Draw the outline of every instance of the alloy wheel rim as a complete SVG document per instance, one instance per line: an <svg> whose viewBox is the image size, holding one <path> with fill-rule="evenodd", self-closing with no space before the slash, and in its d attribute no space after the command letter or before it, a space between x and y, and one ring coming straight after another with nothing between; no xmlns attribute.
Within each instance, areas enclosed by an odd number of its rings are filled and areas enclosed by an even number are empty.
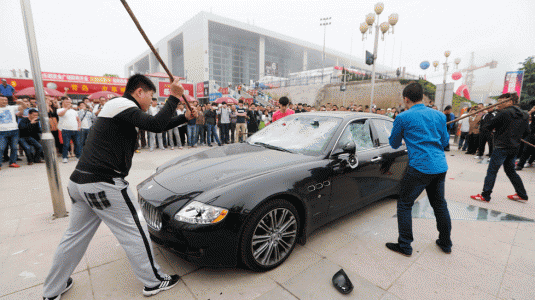
<svg viewBox="0 0 535 300"><path fill-rule="evenodd" d="M251 244L251 248L253 256L256 262L264 266L274 265L284 259L290 252L296 240L297 232L297 222L293 213L289 210L285 208L277 208L268 212L258 223L253 233Z"/></svg>

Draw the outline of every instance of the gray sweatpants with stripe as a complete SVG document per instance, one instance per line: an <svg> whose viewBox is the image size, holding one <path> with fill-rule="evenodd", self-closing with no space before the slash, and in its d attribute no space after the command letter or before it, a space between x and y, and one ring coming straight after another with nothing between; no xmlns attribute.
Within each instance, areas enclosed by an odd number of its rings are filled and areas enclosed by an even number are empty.
<svg viewBox="0 0 535 300"><path fill-rule="evenodd" d="M44 282L43 297L51 297L59 295L63 290L67 281L82 258L91 240L102 221L107 225L118 240L125 251L136 276L147 287L154 287L169 276L161 272L159 266L154 259L153 251L146 224L141 222L138 215L140 208L138 202L133 200L133 195L127 182L121 178L114 178L115 184L103 182L84 184L79 184L69 181L68 192L73 202L71 210L69 225L56 251L50 271Z"/></svg>

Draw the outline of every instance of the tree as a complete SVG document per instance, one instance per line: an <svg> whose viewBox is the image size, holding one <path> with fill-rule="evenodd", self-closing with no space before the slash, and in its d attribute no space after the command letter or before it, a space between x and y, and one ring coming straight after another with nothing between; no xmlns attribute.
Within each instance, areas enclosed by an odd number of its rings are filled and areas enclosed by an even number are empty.
<svg viewBox="0 0 535 300"><path fill-rule="evenodd" d="M102 76L107 77L118 77L120 76L113 74L109 74L107 73Z"/></svg>
<svg viewBox="0 0 535 300"><path fill-rule="evenodd" d="M518 70L524 71L523 80L523 84L521 92L521 96L520 103L529 103L535 100L535 65L534 56L530 56L522 63L522 67Z"/></svg>

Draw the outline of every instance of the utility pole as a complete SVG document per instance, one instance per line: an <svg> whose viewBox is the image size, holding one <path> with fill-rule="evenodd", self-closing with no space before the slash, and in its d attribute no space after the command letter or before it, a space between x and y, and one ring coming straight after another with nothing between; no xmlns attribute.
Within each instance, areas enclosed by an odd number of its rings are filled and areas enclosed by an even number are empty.
<svg viewBox="0 0 535 300"><path fill-rule="evenodd" d="M331 21L331 17L326 17L328 18L323 18L319 21L324 23L320 23L320 26L324 26L324 41L323 46L322 63L322 84L324 80L324 69L325 51L326 33L326 27L331 24L330 19ZM328 21L330 22L327 22Z"/></svg>

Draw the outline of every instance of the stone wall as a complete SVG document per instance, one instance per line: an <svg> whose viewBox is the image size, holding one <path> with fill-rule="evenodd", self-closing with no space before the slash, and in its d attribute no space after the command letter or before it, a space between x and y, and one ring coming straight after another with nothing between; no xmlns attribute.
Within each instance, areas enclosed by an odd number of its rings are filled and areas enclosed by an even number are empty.
<svg viewBox="0 0 535 300"><path fill-rule="evenodd" d="M371 81L356 81L347 83L345 92L340 91L340 83L336 83L323 85L319 84L314 85L283 87L264 91L269 94L276 99L286 95L294 104L300 103L304 103L315 106L319 106L327 103L331 103L340 106L346 106L352 103L359 105L370 105L371 85ZM389 80L379 80L375 82L374 97L374 102L378 107L383 108L403 106L402 91L406 85L400 84L398 79L393 79ZM424 94L424 103L428 103L428 99Z"/></svg>

